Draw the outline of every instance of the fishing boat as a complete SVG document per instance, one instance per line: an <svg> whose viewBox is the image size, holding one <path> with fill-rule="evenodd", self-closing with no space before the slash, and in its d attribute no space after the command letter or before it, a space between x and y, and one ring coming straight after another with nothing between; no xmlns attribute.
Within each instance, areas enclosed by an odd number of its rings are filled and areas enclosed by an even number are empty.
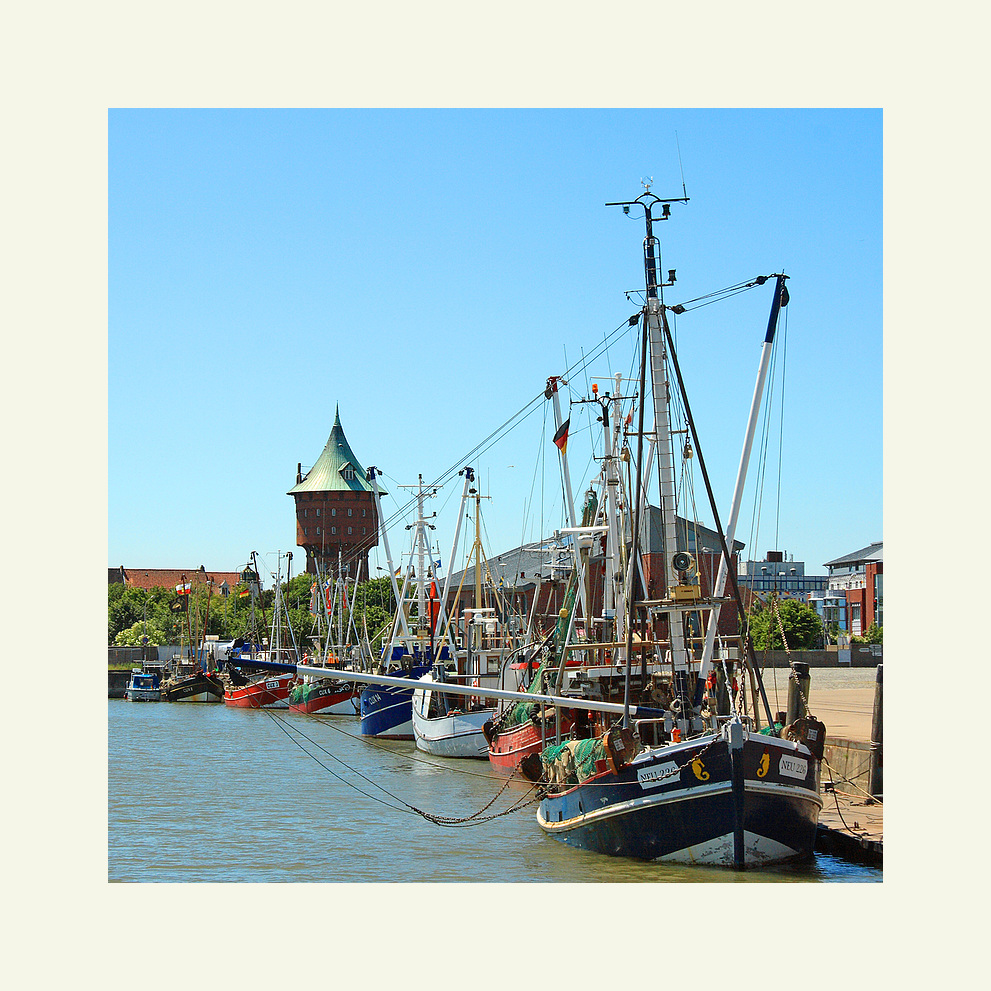
<svg viewBox="0 0 991 991"><path fill-rule="evenodd" d="M161 694L162 700L170 702L185 702L214 703L223 701L225 688L223 681L216 673L195 669L187 665L177 665L174 669L174 675L169 681L162 683Z"/></svg>
<svg viewBox="0 0 991 991"><path fill-rule="evenodd" d="M180 640L180 652L168 666L166 675L161 684L161 699L170 702L216 703L223 701L225 686L209 657L202 652L203 637L208 621L213 588L213 581L208 581L205 600L205 612L201 623L199 606L202 595L202 584L198 588L183 575L176 591L185 619L186 657L183 656L182 640Z"/></svg>
<svg viewBox="0 0 991 991"><path fill-rule="evenodd" d="M662 288L675 282L673 270L663 284L658 281L659 254L652 222L669 219L671 204L687 202L687 196L663 200L646 189L635 201L613 204L644 213L645 306L631 325L642 323L639 396L646 397L649 372L654 411L650 456L657 455L661 518L661 595L651 601L637 594L642 587L641 532L645 513L644 402L639 402L635 492L625 494L633 514L626 568L615 568L612 643L589 647L624 663L624 678L582 678L580 684L584 699L623 702L621 718L599 709L590 712L591 721L546 746L537 762L524 760L521 770L546 788L536 816L544 833L574 847L616 856L743 868L811 856L821 804L818 774L826 728L806 710L777 736L760 733L761 705L769 728L774 723L748 636L741 651L719 635L718 619L728 576L738 608L743 612L730 552L780 309L788 300L784 274L754 280L754 286L774 278L774 294L733 503L726 531L722 529L669 327L667 311L684 312L684 308L664 306ZM694 557L677 547L674 427L669 393L676 382L690 441L681 452L695 457L702 472L721 547L719 573L705 596ZM656 716L631 706L631 675L637 658L653 652L669 677L650 680L658 691ZM617 470L616 452L606 451L603 473ZM748 709L746 693L729 687L744 684L749 676L754 705ZM707 616L705 639L699 633L702 616ZM611 531L606 546L620 547Z"/></svg>
<svg viewBox="0 0 991 991"><path fill-rule="evenodd" d="M282 593L280 552L278 559L275 587L275 599L269 645L258 650L254 636L232 648L227 664L228 685L223 695L223 701L228 706L236 708L267 709L288 709L288 698L295 679L294 664L299 656L291 626L287 624L291 641L289 645L283 645L284 602ZM254 585L248 582L252 595L252 618L260 584L257 579L257 557L252 554ZM260 676L256 673L260 669L269 672ZM291 569L291 551L287 556ZM287 584L290 579L287 568Z"/></svg>
<svg viewBox="0 0 991 991"><path fill-rule="evenodd" d="M453 758L472 758L485 759L487 755L487 743L483 727L491 718L494 708L485 705L476 699L465 700L444 692L443 687L449 674L443 663L437 663L432 671L421 677L412 698L413 728L417 748L438 756Z"/></svg>
<svg viewBox="0 0 991 991"><path fill-rule="evenodd" d="M442 602L436 594L436 563L428 556L427 521L424 514L424 499L437 494L435 489L425 489L421 474L417 489L417 520L413 527L413 546L401 589L398 585L380 503L379 487L375 480L377 468L371 466L367 474L373 493L397 609L390 638L384 643L381 655L373 670L377 674L405 679L410 686L382 683L370 685L361 690L359 701L359 732L360 736L404 740L414 740L412 700L416 682L431 670L436 661L446 665L452 659L451 644L437 642L435 635L442 610ZM415 567L413 561L414 554L418 560ZM411 615L414 604L417 612Z"/></svg>
<svg viewBox="0 0 991 991"><path fill-rule="evenodd" d="M144 673L142 668L136 667L132 670L124 695L125 700L132 701L142 701L157 702L161 700L160 680L158 675L153 673Z"/></svg>
<svg viewBox="0 0 991 991"><path fill-rule="evenodd" d="M591 544L590 539L578 540L579 529L572 527L573 564L564 598L564 604L551 633L543 642L522 652L500 679L500 686L507 687L506 672L517 672L517 681L512 687L530 694L545 691L560 691L566 667L575 667L580 662L568 658L566 647L573 632L578 608L587 616L587 592L585 578ZM576 717L576 711L555 708L528 701L501 705L497 716L484 727L489 762L493 769L502 774L513 774L525 759L542 751L549 740L570 732ZM581 523L583 534L592 533L600 500L591 488L586 494ZM561 451L562 479L568 504L569 522L574 523L574 508L566 455L566 445L558 444ZM554 399L555 437L562 437L561 413L557 398L558 377L551 377L545 394ZM534 607L539 597L539 586L534 595Z"/></svg>
<svg viewBox="0 0 991 991"><path fill-rule="evenodd" d="M288 705L292 711L314 716L333 715L356 716L359 706L360 686L346 678L346 666L340 662L340 656L355 649L344 644L353 631L353 610L348 608L354 596L353 589L349 599L348 587L350 582L339 562L337 579L332 583L330 578L324 583L317 560L318 575L311 589L311 612L317 620L318 632L315 638L317 654L314 664L341 669L342 678L329 678L309 674L310 657L305 654L297 669L298 676L290 691ZM326 620L326 644L321 648L321 618ZM337 620L337 643L330 642L335 620Z"/></svg>
<svg viewBox="0 0 991 991"><path fill-rule="evenodd" d="M473 497L475 505L475 538L466 563L474 563L474 596L471 607L463 610L464 624L462 632L466 650L454 653L454 661L436 663L422 678L412 700L413 731L417 747L434 755L455 758L486 758L488 753L487 727L496 713L495 705L485 700L485 684L495 683L489 672L502 670L504 659L513 652L512 640L497 617L495 606L483 605L482 571L486 564L481 539L481 496L475 484L473 468L467 467L464 471L465 480L447 575L440 601L447 603L460 533L460 525L465 516L466 503ZM444 639L458 614L462 590L470 569L465 566L444 629ZM439 686L453 681L471 685L478 690L475 695L462 698L445 693ZM490 588L492 594L498 598L498 589Z"/></svg>

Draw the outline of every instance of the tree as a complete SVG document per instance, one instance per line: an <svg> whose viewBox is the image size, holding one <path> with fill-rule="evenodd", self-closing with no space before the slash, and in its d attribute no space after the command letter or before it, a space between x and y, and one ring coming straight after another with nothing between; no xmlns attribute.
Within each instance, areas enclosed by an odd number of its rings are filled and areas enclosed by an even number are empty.
<svg viewBox="0 0 991 991"><path fill-rule="evenodd" d="M864 639L867 644L883 644L883 627L879 626L872 622L865 634Z"/></svg>
<svg viewBox="0 0 991 991"><path fill-rule="evenodd" d="M118 583L108 585L108 645L140 645L146 628L150 645L174 643L187 636L187 610L194 639L206 634L216 635L225 640L256 635L259 639L270 637L275 597L274 589L263 590L254 600L254 627L252 623L252 600L238 595L244 586L236 586L225 600L214 587L212 594L206 585L194 582L190 595L181 597L171 588L142 589ZM390 578L386 577L359 584L353 593L354 626L360 636L364 635L365 624L375 644L379 646L394 610ZM311 591L316 576L304 572L282 585L282 596L288 621L300 650L307 650L316 629L316 619L310 611ZM283 644L292 643L286 630L283 635Z"/></svg>
<svg viewBox="0 0 991 991"><path fill-rule="evenodd" d="M788 649L815 649L821 646L823 639L822 621L811 606L792 599L781 599L774 604L769 603L758 608L749 618L749 629L755 650L781 650L786 648L781 636L781 625L784 629ZM780 625L776 613L780 615Z"/></svg>

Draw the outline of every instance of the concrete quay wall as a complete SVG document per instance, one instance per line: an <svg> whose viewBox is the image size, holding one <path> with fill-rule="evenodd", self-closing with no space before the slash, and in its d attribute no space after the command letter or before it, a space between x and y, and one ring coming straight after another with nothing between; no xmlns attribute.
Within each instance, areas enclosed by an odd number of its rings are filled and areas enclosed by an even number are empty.
<svg viewBox="0 0 991 991"><path fill-rule="evenodd" d="M764 668L787 668L792 660L807 663L812 668L860 668L875 667L883 662L883 651L880 646L854 645L847 651L842 652L835 648L824 650L794 650L789 653L783 650L763 651L756 651L757 664Z"/></svg>

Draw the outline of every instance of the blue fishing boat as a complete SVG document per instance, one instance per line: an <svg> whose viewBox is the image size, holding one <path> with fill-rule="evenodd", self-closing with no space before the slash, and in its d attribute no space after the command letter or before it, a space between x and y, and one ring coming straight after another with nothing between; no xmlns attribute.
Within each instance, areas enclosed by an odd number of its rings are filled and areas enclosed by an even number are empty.
<svg viewBox="0 0 991 991"><path fill-rule="evenodd" d="M413 527L412 549L400 589L397 576L398 569L394 569L380 503L379 486L375 483L376 469L373 465L366 473L375 498L377 517L382 523L382 537L397 606L390 639L385 642L379 662L373 667L373 672L391 677L410 679L409 690L393 685L370 685L362 690L359 703L359 734L368 737L414 740L412 699L417 682L432 669L435 662L446 663L451 660L454 646L449 627L444 628L444 601L437 587L437 563L429 555L427 531L431 526L424 515L424 500L435 495L438 489L424 486L421 474L417 487L417 520Z"/></svg>

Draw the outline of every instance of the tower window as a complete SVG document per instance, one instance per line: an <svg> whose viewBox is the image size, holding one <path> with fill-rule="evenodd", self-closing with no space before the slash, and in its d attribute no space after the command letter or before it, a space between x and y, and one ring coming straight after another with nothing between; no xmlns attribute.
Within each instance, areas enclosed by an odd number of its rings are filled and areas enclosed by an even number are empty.
<svg viewBox="0 0 991 991"><path fill-rule="evenodd" d="M331 533L334 534L336 534L336 526L333 526L331 529Z"/></svg>

